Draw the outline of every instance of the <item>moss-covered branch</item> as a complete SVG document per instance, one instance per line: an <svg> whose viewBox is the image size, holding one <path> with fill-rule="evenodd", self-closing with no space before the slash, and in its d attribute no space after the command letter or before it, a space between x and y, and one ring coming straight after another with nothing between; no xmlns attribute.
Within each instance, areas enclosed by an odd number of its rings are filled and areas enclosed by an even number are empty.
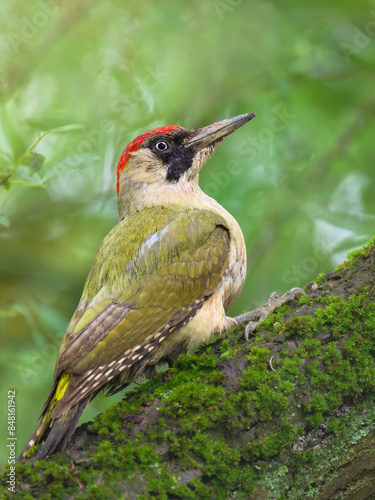
<svg viewBox="0 0 375 500"><path fill-rule="evenodd" d="M7 470L2 474L1 485L5 498L113 498L254 499L366 499L375 491L375 401L375 247L374 241L353 256L335 271L319 278L316 283L306 286L307 294L280 308L257 329L255 338L246 344L242 330L238 329L191 356L181 356L172 368L144 384L92 422L78 428L67 451L35 464L16 467L16 494L7 492Z"/></svg>

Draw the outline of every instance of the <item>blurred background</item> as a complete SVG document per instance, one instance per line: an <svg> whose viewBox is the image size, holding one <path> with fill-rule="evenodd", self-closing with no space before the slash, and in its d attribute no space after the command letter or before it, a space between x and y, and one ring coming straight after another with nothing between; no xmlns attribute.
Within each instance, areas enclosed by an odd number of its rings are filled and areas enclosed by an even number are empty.
<svg viewBox="0 0 375 500"><path fill-rule="evenodd" d="M282 293L293 286L303 286L320 273L332 270L352 249L362 246L374 233L375 71L375 3L327 0L307 1L216 0L183 2L167 1L87 1L41 0L35 3L16 0L0 4L0 330L1 340L0 363L1 390L0 399L0 462L4 464L7 455L7 390L16 390L18 453L36 426L36 421L50 387L59 344L76 305L99 243L118 220L115 187L115 167L122 150L137 134L157 126L175 124L193 128L253 110L257 118L226 139L201 173L201 187L237 218L247 241L248 273L245 287L231 314L236 314L262 304L273 290ZM83 422L121 398L121 394L108 399L99 396L87 409Z"/></svg>

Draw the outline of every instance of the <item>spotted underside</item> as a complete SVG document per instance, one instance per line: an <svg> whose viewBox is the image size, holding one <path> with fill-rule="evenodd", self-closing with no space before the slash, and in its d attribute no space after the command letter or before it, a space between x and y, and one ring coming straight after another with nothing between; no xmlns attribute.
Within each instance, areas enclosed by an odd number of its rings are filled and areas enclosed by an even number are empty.
<svg viewBox="0 0 375 500"><path fill-rule="evenodd" d="M122 221L107 236L100 247L85 285L81 300L72 319L60 350L55 372L55 387L63 373L71 373L72 377L62 398L53 409L52 418L57 419L73 406L104 388L116 388L123 373L131 373L131 368L137 366L137 376L153 361L152 354L161 342L190 320L219 286L228 263L229 233L224 220L221 216L206 210L184 210L155 207L143 211ZM42 414L48 407L50 397L46 402Z"/></svg>

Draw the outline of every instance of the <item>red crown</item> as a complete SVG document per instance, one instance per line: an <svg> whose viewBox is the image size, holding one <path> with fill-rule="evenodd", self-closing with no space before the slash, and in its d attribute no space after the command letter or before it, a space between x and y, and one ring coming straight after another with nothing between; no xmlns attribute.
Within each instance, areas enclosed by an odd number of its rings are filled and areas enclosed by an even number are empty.
<svg viewBox="0 0 375 500"><path fill-rule="evenodd" d="M166 134L170 134L174 130L175 130L179 127L175 125L170 126L166 126L153 129L146 132L138 136L130 142L123 152L119 160L117 167L117 183L116 187L118 195L119 191L119 179L120 173L127 165L130 157L133 152L137 150L144 141L149 137L153 135L162 133Z"/></svg>

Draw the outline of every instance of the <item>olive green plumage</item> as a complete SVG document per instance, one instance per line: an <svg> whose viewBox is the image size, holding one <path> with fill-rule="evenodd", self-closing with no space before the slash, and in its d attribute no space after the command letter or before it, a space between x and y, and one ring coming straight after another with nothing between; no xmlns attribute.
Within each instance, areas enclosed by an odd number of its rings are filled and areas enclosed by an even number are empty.
<svg viewBox="0 0 375 500"><path fill-rule="evenodd" d="M117 372L121 372L125 365L129 367L148 353L147 346L152 346L153 334L161 332L160 339L172 328L182 324L193 311L199 308L203 302L217 287L225 269L229 245L229 239L224 220L215 213L204 210L185 211L154 207L143 211L123 221L110 232L100 247L85 285L81 301L72 319L62 345L57 363L55 377L65 370L81 378L76 388L74 377L59 405L54 411L54 416L59 416L58 407L62 413L67 405L75 402L87 385L98 388ZM110 363L124 357L124 362L112 364L113 371L107 376L107 368ZM86 372L95 370L96 376L87 381ZM130 359L136 352L138 357ZM94 379L101 372L101 378Z"/></svg>
<svg viewBox="0 0 375 500"><path fill-rule="evenodd" d="M121 353L138 345L149 335L164 324L176 313L184 319L184 309L201 296L216 289L224 268L228 250L228 233L223 219L214 213L204 210L181 211L155 207L141 212L123 221L111 231L101 244L84 288L82 298L70 324L60 352L56 370L73 370L78 373L114 359ZM121 312L117 315L106 315L107 307L117 303ZM102 314L107 322L110 317L111 323L88 326ZM106 342L95 342L103 333ZM89 351L84 347L87 343L91 346ZM131 327L131 335L127 332Z"/></svg>
<svg viewBox="0 0 375 500"><path fill-rule="evenodd" d="M104 387L118 390L124 383L132 380L153 364L153 350L162 344L164 337L170 336L200 309L205 301L219 286L227 264L229 245L229 233L224 219L219 215L207 210L189 210L154 207L145 210L120 222L106 237L99 248L84 288L81 300L73 316L61 346L55 370L55 382L41 414L41 432L32 439L37 443L47 437L56 420L81 403L82 413L91 398ZM56 390L62 375L72 374L61 395L56 399ZM35 456L39 459L55 451L50 449L47 442L43 448L45 453ZM62 423L57 420L59 433ZM165 359L173 353L166 351ZM125 371L126 380L121 379Z"/></svg>

